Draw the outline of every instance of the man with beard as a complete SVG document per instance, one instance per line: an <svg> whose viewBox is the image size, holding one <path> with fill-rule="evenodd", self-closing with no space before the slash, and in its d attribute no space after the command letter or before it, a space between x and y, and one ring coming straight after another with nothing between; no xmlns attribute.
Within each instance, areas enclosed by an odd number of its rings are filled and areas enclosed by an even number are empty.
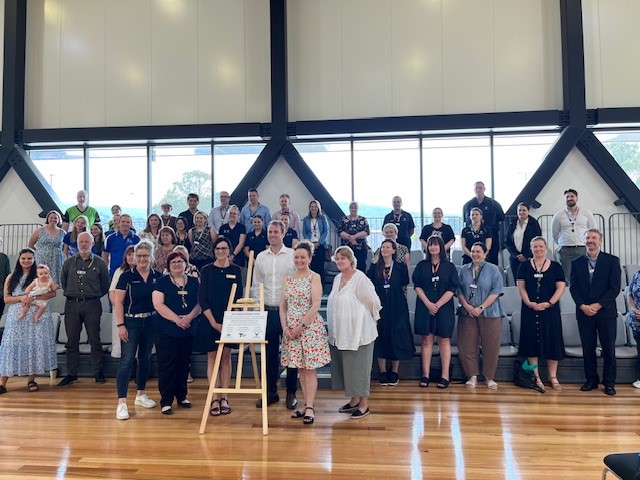
<svg viewBox="0 0 640 480"><path fill-rule="evenodd" d="M585 234L586 253L572 261L571 268L570 292L576 304L576 314L583 351L584 370L586 381L580 390L588 391L598 388L599 383L596 348L599 337L604 362L602 380L605 395L616 395L614 387L616 376L615 346L617 313L616 300L621 288L621 272L619 258L601 251L602 236L599 230L590 227Z"/></svg>
<svg viewBox="0 0 640 480"><path fill-rule="evenodd" d="M585 255L586 250L584 241L586 230L596 227L594 217L590 211L585 208L580 208L577 206L578 194L575 189L567 189L564 193L566 205L566 209L561 210L555 214L552 220L552 234L554 241L560 247L557 251L557 261L562 265L567 281L571 278L571 264L574 259Z"/></svg>
<svg viewBox="0 0 640 480"><path fill-rule="evenodd" d="M91 253L95 238L88 232L81 232L78 236L78 254L72 256L64 262L61 275L61 284L66 298L65 311L65 326L68 340L66 344L67 356L67 375L57 384L60 388L76 382L79 368L79 344L83 323L91 346L91 358L95 382L101 384L106 382L103 373L103 352L100 337L100 323L102 310L100 298L107 293L110 285L110 279L107 265L100 257Z"/></svg>

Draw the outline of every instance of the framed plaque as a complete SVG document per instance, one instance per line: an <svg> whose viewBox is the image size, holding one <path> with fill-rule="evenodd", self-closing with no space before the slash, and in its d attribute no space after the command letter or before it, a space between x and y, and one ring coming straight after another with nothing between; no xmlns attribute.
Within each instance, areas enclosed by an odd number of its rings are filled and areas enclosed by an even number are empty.
<svg viewBox="0 0 640 480"><path fill-rule="evenodd" d="M226 342L245 343L259 341L263 341L265 338L267 317L268 312L264 311L225 311L224 318L220 340Z"/></svg>

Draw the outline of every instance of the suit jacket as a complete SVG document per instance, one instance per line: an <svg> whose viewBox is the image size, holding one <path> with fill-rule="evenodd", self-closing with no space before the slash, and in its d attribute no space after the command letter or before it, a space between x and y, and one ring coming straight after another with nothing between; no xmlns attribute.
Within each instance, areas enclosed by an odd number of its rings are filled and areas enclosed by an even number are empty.
<svg viewBox="0 0 640 480"><path fill-rule="evenodd" d="M572 261L571 266L570 292L576 304L576 312L578 319L586 317L579 307L584 304L599 303L603 306L596 316L602 318L613 318L617 317L616 300L621 290L621 275L620 262L618 257L600 251L597 259L592 279L589 279L588 260L586 255L577 258Z"/></svg>
<svg viewBox="0 0 640 480"><path fill-rule="evenodd" d="M508 250L512 258L518 257L516 255L522 254L527 258L533 257L530 246L530 243L533 238L541 235L541 228L537 220L530 215L525 229L522 247L522 251L518 251L514 242L513 236L518 220L516 217L509 225L505 241L505 246Z"/></svg>

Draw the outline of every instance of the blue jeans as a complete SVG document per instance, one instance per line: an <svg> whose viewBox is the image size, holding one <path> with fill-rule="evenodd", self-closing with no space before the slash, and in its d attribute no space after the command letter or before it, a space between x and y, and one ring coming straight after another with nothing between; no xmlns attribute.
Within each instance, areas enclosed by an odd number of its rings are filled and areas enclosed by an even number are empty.
<svg viewBox="0 0 640 480"><path fill-rule="evenodd" d="M153 345L153 316L145 318L125 318L125 326L128 331L128 341L121 344L121 357L117 375L117 384L118 398L126 398L129 383L136 356L136 351L138 354L138 365L136 375L137 390L145 390L150 371L150 367L151 353Z"/></svg>

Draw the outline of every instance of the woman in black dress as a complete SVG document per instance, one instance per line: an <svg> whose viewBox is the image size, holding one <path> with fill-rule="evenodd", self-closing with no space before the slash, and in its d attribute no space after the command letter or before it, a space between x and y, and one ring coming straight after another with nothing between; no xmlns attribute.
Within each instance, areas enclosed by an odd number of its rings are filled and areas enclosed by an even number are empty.
<svg viewBox="0 0 640 480"><path fill-rule="evenodd" d="M440 236L443 240L447 257L450 259L450 250L455 242L455 235L451 226L442 222L443 212L440 207L435 207L432 212L433 222L423 227L420 237L420 240L424 253L428 254L427 240L433 235Z"/></svg>
<svg viewBox="0 0 640 480"><path fill-rule="evenodd" d="M509 225L505 241L505 246L508 250L510 254L510 266L514 280L517 279L518 270L521 264L532 257L530 245L531 241L534 237L541 236L541 228L537 220L529 215L529 208L527 204L520 202L517 207L517 218L512 221Z"/></svg>
<svg viewBox="0 0 640 480"><path fill-rule="evenodd" d="M517 285L522 299L521 322L521 329L519 345L519 355L528 357L528 363L537 365L539 358L546 358L551 388L560 392L561 386L557 378L558 362L564 358L564 345L563 341L560 308L558 303L565 289L565 279L563 270L560 264L547 258L547 243L543 237L535 237L530 244L533 255L532 259L521 264L518 274ZM538 367L534 370L537 386L544 390L544 385L540 379Z"/></svg>
<svg viewBox="0 0 640 480"><path fill-rule="evenodd" d="M237 206L233 205L229 209L229 222L222 225L219 230L218 235L227 238L232 243L232 249L230 253L230 262L240 267L245 267L245 256L243 250L246 239L246 227L240 222L238 222L240 212Z"/></svg>
<svg viewBox="0 0 640 480"><path fill-rule="evenodd" d="M404 264L394 260L397 248L395 241L386 238L381 245L381 257L377 263L371 265L368 275L371 279L382 305L381 315L377 325L378 331L378 337L375 341L374 354L378 359L380 374L379 380L381 385L397 385L399 378L398 374L400 360L408 360L412 358L414 353L413 337L411 331L408 306L406 296L406 288L409 282L408 270ZM387 359L391 360L391 373L387 374Z"/></svg>
<svg viewBox="0 0 640 480"><path fill-rule="evenodd" d="M461 246L464 253L463 258L463 266L472 262L471 255L471 248L476 242L480 242L486 246L487 250L491 250L492 238L490 230L485 227L483 223L483 214L481 209L477 207L473 207L470 212L471 226L463 228L461 235Z"/></svg>
<svg viewBox="0 0 640 480"><path fill-rule="evenodd" d="M451 340L455 325L455 315L453 298L458 288L458 275L456 267L447 259L446 247L441 236L433 235L426 240L427 258L418 263L413 274L413 282L417 297L414 324L415 333L422 336L422 377L419 383L420 387L426 388L429 384L430 367L434 337L438 337L438 342L442 364L441 378L436 387L443 389L447 388L450 382Z"/></svg>
<svg viewBox="0 0 640 480"><path fill-rule="evenodd" d="M187 398L187 381L194 340L197 329L197 318L200 312L198 301L199 281L185 273L187 262L186 257L180 252L173 252L167 258L169 273L158 281L152 295L153 305L158 315L154 319L154 342L156 346L158 366L158 385L161 396L161 412L166 415L173 415L172 404L175 397L179 405L184 408L191 408L192 404Z"/></svg>
<svg viewBox="0 0 640 480"><path fill-rule="evenodd" d="M243 293L241 273L241 268L230 263L231 242L226 237L219 237L213 244L215 256L214 262L205 266L202 270L199 294L199 302L205 319L200 322L198 336L199 350L208 353L207 377L210 383L216 354L219 345L215 342L220 339L224 314L228 303L233 284L237 285L234 301L241 297ZM216 387L229 388L231 372L231 344L224 344L219 373L216 383ZM231 410L226 396L221 398L215 395L210 408L210 415L230 414Z"/></svg>

